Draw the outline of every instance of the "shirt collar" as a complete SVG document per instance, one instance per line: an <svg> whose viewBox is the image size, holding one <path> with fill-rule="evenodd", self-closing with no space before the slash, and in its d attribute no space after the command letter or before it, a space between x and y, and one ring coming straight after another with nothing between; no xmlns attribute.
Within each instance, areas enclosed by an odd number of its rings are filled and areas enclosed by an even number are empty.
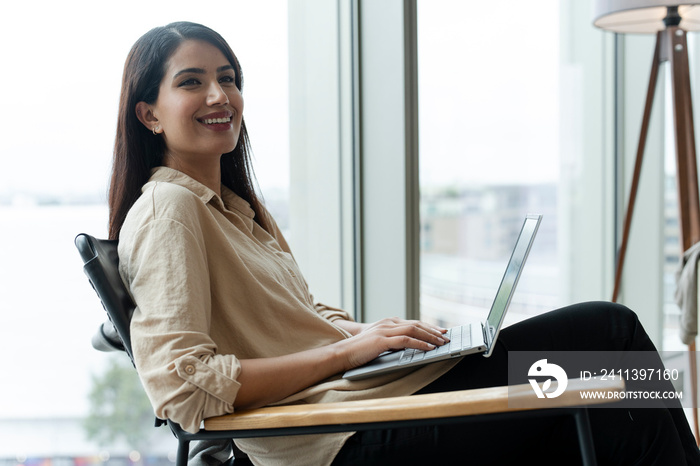
<svg viewBox="0 0 700 466"><path fill-rule="evenodd" d="M192 192L200 198L205 204L209 203L222 210L230 210L234 209L247 217L253 218L255 214L249 203L236 194L226 186L222 185L222 196L220 197L211 189L184 173L169 167L162 166L153 168L149 182L169 182L184 187Z"/></svg>

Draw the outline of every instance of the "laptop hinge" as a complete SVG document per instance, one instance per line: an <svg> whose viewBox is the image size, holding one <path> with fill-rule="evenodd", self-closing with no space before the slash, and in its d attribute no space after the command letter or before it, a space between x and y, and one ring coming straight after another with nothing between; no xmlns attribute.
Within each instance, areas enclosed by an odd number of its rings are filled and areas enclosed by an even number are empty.
<svg viewBox="0 0 700 466"><path fill-rule="evenodd" d="M485 325L482 325L483 339L487 346L487 348L490 348L490 342L488 328L488 320Z"/></svg>

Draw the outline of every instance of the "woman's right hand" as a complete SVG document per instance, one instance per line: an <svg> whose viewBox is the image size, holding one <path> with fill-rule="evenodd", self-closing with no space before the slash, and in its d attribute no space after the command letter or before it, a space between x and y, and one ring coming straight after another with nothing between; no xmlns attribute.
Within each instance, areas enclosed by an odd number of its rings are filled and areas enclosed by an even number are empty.
<svg viewBox="0 0 700 466"><path fill-rule="evenodd" d="M400 350L410 348L428 351L443 345L449 341L445 335L446 329L416 320L406 320L395 317L383 319L367 326L360 332L352 337L337 343L346 364L345 371L369 362L384 352Z"/></svg>

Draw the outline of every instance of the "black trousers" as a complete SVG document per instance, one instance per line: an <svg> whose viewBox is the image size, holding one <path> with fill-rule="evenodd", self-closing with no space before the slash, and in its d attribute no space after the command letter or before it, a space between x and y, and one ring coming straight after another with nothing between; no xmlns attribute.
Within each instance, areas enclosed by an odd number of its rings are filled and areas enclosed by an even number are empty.
<svg viewBox="0 0 700 466"><path fill-rule="evenodd" d="M574 422L570 417L553 418L525 417L509 422L490 422L377 430L359 432L349 439L336 458L333 465L394 465L439 464L453 459L458 464L495 465L526 464L543 461L559 464L581 464ZM491 357L467 356L446 374L417 393L429 393L508 385L508 351L657 351L634 313L621 305L603 302L593 302L574 305L535 317L503 329ZM599 465L700 465L700 454L680 403L673 400L660 408L594 408L588 409ZM659 357L656 365L663 367Z"/></svg>

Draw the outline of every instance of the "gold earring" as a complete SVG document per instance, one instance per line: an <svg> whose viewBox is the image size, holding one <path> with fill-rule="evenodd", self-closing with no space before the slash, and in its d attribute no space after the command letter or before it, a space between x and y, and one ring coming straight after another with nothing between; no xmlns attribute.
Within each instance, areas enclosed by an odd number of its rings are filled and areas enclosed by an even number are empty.
<svg viewBox="0 0 700 466"><path fill-rule="evenodd" d="M157 135L158 133L156 132L160 130L160 126L155 126L152 131L154 135Z"/></svg>

